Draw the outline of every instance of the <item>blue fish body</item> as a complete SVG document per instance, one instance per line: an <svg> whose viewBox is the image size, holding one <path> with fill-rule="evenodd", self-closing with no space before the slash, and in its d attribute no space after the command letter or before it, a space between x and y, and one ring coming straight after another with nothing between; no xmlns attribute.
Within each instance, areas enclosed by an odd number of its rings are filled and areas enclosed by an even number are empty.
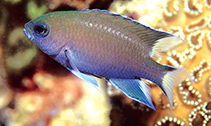
<svg viewBox="0 0 211 126"><path fill-rule="evenodd" d="M144 104L155 110L155 108L150 97L149 89L140 78L147 79L157 84L163 91L166 95L172 108L173 102L173 88L186 78L190 76L186 69L182 68L175 68L170 66L162 65L156 62L152 57L159 57L159 51L167 50L177 44L177 42L181 39L169 33L152 29L124 16L101 10L84 10L82 11L69 11L48 13L33 20L27 23L23 31L27 37L33 41L42 50L64 66L74 74L80 78L97 87L98 85L95 79L91 75L107 78L114 86L118 88L126 95L134 100Z"/></svg>

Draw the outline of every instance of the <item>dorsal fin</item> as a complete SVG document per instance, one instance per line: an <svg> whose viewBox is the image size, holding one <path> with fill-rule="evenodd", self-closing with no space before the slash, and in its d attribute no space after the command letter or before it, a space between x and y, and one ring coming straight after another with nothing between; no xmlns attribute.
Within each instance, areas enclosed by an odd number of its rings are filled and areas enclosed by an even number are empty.
<svg viewBox="0 0 211 126"><path fill-rule="evenodd" d="M159 58L159 52L166 51L178 44L177 40L181 40L180 38L173 35L173 34L162 31L156 30L152 28L139 23L138 21L132 19L122 15L107 11L108 10L91 9L93 10L87 9L85 10L78 11L81 13L85 13L91 15L95 17L99 17L100 18L113 23L117 25L117 26L121 26L122 28L127 30L133 34L137 35L141 40L141 42L144 42L147 47L145 48L148 49L150 57Z"/></svg>
<svg viewBox="0 0 211 126"><path fill-rule="evenodd" d="M84 13L95 16L97 19L97 17L102 18L108 21L115 23L123 28L124 28L130 31L138 36L143 39L151 42L155 42L155 41L165 37L172 36L172 35L165 32L163 32L155 30L152 28L139 23L139 22L123 15L118 14L104 10L95 9L91 10L89 9L85 9L87 10L82 10L78 12L83 13ZM152 46L153 44L154 43L149 43L149 46Z"/></svg>

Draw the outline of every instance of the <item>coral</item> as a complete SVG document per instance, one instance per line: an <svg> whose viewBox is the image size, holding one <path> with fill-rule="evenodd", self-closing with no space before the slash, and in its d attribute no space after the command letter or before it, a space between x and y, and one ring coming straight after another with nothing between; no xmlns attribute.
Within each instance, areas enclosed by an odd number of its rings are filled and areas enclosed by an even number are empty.
<svg viewBox="0 0 211 126"><path fill-rule="evenodd" d="M9 88L7 84L7 80L6 78L7 76L6 71L4 65L3 50L1 45L0 48L0 110L4 108L12 101L13 95L13 91Z"/></svg>
<svg viewBox="0 0 211 126"><path fill-rule="evenodd" d="M13 4L15 4L21 2L21 0L4 0L5 2L9 2Z"/></svg>
<svg viewBox="0 0 211 126"><path fill-rule="evenodd" d="M55 9L59 8L59 10L65 10L74 9L79 10L92 8L94 9L98 8L99 9L107 9L113 0L47 0L49 9L51 10L55 10Z"/></svg>
<svg viewBox="0 0 211 126"><path fill-rule="evenodd" d="M159 103L160 101L159 105L161 109L163 109L170 108L170 104L169 104L168 100L163 92L160 92L159 97ZM175 99L173 101L173 105L172 109L175 109L177 107L177 103Z"/></svg>
<svg viewBox="0 0 211 126"><path fill-rule="evenodd" d="M205 85L206 83L206 90L207 94L211 99L211 76L209 76L206 80Z"/></svg>
<svg viewBox="0 0 211 126"><path fill-rule="evenodd" d="M1 10L0 8L0 36L2 36L4 34L6 26L6 22L8 18L8 13L6 9L6 8L1 5L0 6Z"/></svg>
<svg viewBox="0 0 211 126"><path fill-rule="evenodd" d="M186 66L184 65L190 63L191 59L192 60L196 53L193 48L189 48L191 49L185 49L185 51L183 52L178 52L175 50L171 51L170 53L170 50L167 54L167 58L166 58L168 62L168 64L172 65L173 66L179 67Z"/></svg>
<svg viewBox="0 0 211 126"><path fill-rule="evenodd" d="M65 1L57 0L49 0L49 7L50 9L54 9L61 4L64 4L74 7L78 6L77 7L79 10L84 9L85 9L89 8L89 4L93 2L95 0L87 0L83 1L75 0L63 0Z"/></svg>
<svg viewBox="0 0 211 126"><path fill-rule="evenodd" d="M95 88L73 76L72 74L55 61L38 50L34 43L25 37L22 30L25 23L30 20L39 16L49 11L48 4L46 1L32 1L7 2L3 1L0 1L0 74L0 125L23 126L38 126L73 125L110 125L109 113L111 108L106 96L99 93ZM79 3L84 1L78 1L77 6L79 6ZM88 2L87 6L89 6Z"/></svg>
<svg viewBox="0 0 211 126"><path fill-rule="evenodd" d="M15 99L14 104L15 104L14 108L6 108L5 112L7 116L6 124L9 125L23 126L34 125L50 125L48 126L63 125L108 125L110 123L108 118L109 110L108 104L104 96L101 95L95 88L91 86L86 83L82 83L79 79L71 75L63 77L56 77L51 75L44 72L38 72L33 75L32 80L26 81L24 82L27 83L35 82L39 89L26 92L16 92L14 99ZM30 85L29 83L25 85Z"/></svg>
<svg viewBox="0 0 211 126"><path fill-rule="evenodd" d="M23 33L22 31L22 27L17 27L10 33L7 40L7 44L6 48L7 48L5 53L5 61L7 69L13 71L13 73L15 69L17 71L21 69L22 69L30 64L33 59L37 54L37 49L35 45L29 40L27 38Z"/></svg>
<svg viewBox="0 0 211 126"><path fill-rule="evenodd" d="M75 7L79 10L85 9L89 8L90 4L94 2L94 0L82 0L84 1L80 0L48 0L49 5L49 9L53 9L52 10L56 8L61 5L61 4L66 5L73 7Z"/></svg>
<svg viewBox="0 0 211 126"><path fill-rule="evenodd" d="M52 117L58 114L60 110L61 109L70 106L72 107L82 95L83 93L81 89L81 85L78 83L72 80L69 76L61 78L57 78L45 73L37 73L33 76L33 80L37 85L39 90L30 91L26 92L16 92L14 99L15 99L14 103L15 103L14 109L12 108L7 108L7 116L9 117L7 120L7 125L15 125L19 126L34 125L40 123L46 124L47 123L47 119ZM75 84L77 85L73 85L73 83Z"/></svg>
<svg viewBox="0 0 211 126"><path fill-rule="evenodd" d="M175 49L167 52L163 57L161 63L178 67L183 67L187 68L193 78L195 83L194 86L188 78L177 86L174 90L174 95L173 118L171 114L168 101L160 89L150 82L146 82L151 88L152 99L157 111L151 109L130 99L108 83L106 95L102 95L94 88L75 77L68 74L69 72L60 67L60 65L43 54L38 52L37 48L23 35L22 30L23 25L29 20L49 11L55 10L62 5L70 7L68 9L76 9L95 8L99 7L104 9L108 7L107 1L103 0L68 0L28 1L18 0L11 2L13 0L4 0L0 2L0 65L0 110L0 114L1 124L6 123L6 125L48 125L52 126L59 125L109 125L113 126L142 125L146 125L150 126L157 125L210 125L210 117L211 80L210 68L211 62L211 15L210 17L211 7L210 0L167 0L159 1L150 0L146 1L142 0L115 0L109 9L114 12L126 15L139 21L144 24L173 33L186 41L175 47ZM57 10L66 10L67 8L61 8ZM106 98L107 94L110 98ZM109 104L110 99L111 106Z"/></svg>
<svg viewBox="0 0 211 126"><path fill-rule="evenodd" d="M205 18L201 18L203 19L200 19L190 23L191 24L187 25L185 30L188 32L190 32L197 31L197 30L205 28L207 25L207 19Z"/></svg>
<svg viewBox="0 0 211 126"><path fill-rule="evenodd" d="M71 124L67 122L70 121L72 122L72 125L101 125L108 126L110 123L109 115L110 113L110 107L108 102L104 95L100 94L100 92L96 91L96 89L90 85L86 84L88 83L83 83L84 94L80 101L78 101L77 105L73 106L75 107L71 109L70 108L66 109L63 111L61 111L59 115L52 119L52 121L50 124L50 126L54 126L66 123L67 124ZM70 113L69 113L65 111L70 111Z"/></svg>
<svg viewBox="0 0 211 126"><path fill-rule="evenodd" d="M203 73L209 70L211 65L211 63L206 61L204 58L200 63L200 65L192 69L194 70L191 70L191 75L192 75L195 82L197 82L201 80Z"/></svg>
<svg viewBox="0 0 211 126"><path fill-rule="evenodd" d="M177 117L172 118L172 117L165 116L164 118L159 121L156 122L158 123L154 125L156 126L160 126L167 125L167 126L171 125L184 126L185 124L185 122L180 120L181 119L175 118Z"/></svg>
<svg viewBox="0 0 211 126"><path fill-rule="evenodd" d="M198 3L200 1L198 0L184 0L184 11L187 15L188 14L192 16L196 16L202 13L203 11L202 7L204 6Z"/></svg>
<svg viewBox="0 0 211 126"><path fill-rule="evenodd" d="M168 18L175 18L177 16L180 9L179 5L179 1L175 0L170 0L172 1L168 1L167 7L165 7L164 12L165 17Z"/></svg>
<svg viewBox="0 0 211 126"><path fill-rule="evenodd" d="M209 119L209 115L206 115L203 111L194 109L193 107L199 109L201 105L206 103L209 99L210 88L209 87L209 78L206 77L210 75L210 71L211 59L209 55L211 51L209 47L209 34L210 26L209 28L210 20L210 16L209 14L211 11L206 5L206 1L188 0L180 3L180 4L184 4L184 8L180 10L180 12L177 18L173 18L173 20L165 19L167 26L163 30L171 31L172 27L179 27L184 35L183 39L187 41L187 44L184 44L172 51L167 53L167 63L177 67L180 66L186 67L189 71L195 83L196 84L192 85L190 80L187 80L179 84L176 98L178 98L177 103L178 104L177 109L174 110L175 115L179 115L177 116L185 119L189 121L184 121L186 125L208 125ZM181 115L179 112L180 109L184 110ZM192 112L190 115L190 110ZM189 113L189 117L187 116Z"/></svg>
<svg viewBox="0 0 211 126"><path fill-rule="evenodd" d="M211 49L211 36L210 29L211 19L210 15L211 11L210 0L183 0L185 1L177 0L170 0L163 2L163 8L159 11L159 6L156 7L157 11L153 11L152 6L157 3L154 1L149 4L150 7L147 9L145 7L145 2L136 0L136 4L137 5L132 4L135 0L131 1L117 1L112 4L111 10L128 16L137 19L142 23L146 20L142 13L151 9L152 13L156 13L160 17L153 16L151 22L147 24L156 28L165 30L170 32L180 37L186 41L175 47L174 49L167 52L161 62L161 63L178 67L185 67L190 73L195 83L193 86L191 80L187 79L178 85L178 87L174 89L174 96L173 119L170 112L169 104L166 98L161 92L159 88L151 84L150 84L153 102L156 107L157 111L150 116L150 121L142 123L142 125L187 125L210 125L210 109L211 85L210 81ZM129 100L123 94L119 93L114 93L118 91L113 90L109 90L109 94L111 95L111 100L118 98L120 99L118 103L122 103L117 106L129 106L129 105L133 106L138 103L130 102L124 103ZM125 112L125 108L118 107L118 114L112 112L111 120L116 122L120 121L124 118L126 118L126 114L130 114ZM132 123L136 122L136 125L141 124L137 121L147 117L140 114L139 116L130 120L125 119L130 122L123 122L122 125L128 123ZM135 9L136 5L141 9L146 9L140 12ZM138 110L146 110L146 106L140 106ZM113 107L116 108L117 104L111 102ZM136 112L131 112L131 115L136 115ZM138 107L134 107L130 109L132 111ZM114 124L111 126L115 126L118 124ZM146 115L150 113L145 112ZM129 15L133 13L133 16ZM159 12L163 13L161 14L161 16ZM151 121L155 123L152 124ZM113 116L117 116L114 118Z"/></svg>
<svg viewBox="0 0 211 126"><path fill-rule="evenodd" d="M199 91L196 90L191 84L189 80L185 80L187 81L184 81L178 85L180 97L183 103L189 105L195 106L199 105L202 101L202 96Z"/></svg>
<svg viewBox="0 0 211 126"><path fill-rule="evenodd" d="M138 0L126 1L117 0L112 3L109 9L109 10L120 14L125 15L137 20L143 24L152 26L154 27L157 23L163 19L164 7L167 6L167 2L166 0L158 1L154 2L156 1L151 2L153 1Z"/></svg>
<svg viewBox="0 0 211 126"><path fill-rule="evenodd" d="M209 102L205 102L205 103L200 105L193 109L191 113L189 115L189 120L188 118L189 122L189 126L203 125L204 126L208 125L208 121L209 122L211 118L210 111L211 113L210 106L211 103Z"/></svg>
<svg viewBox="0 0 211 126"><path fill-rule="evenodd" d="M46 12L48 8L47 9L47 5L43 3L39 8L35 1L29 1L27 4L27 14L29 18L29 19L33 19L39 16L40 16Z"/></svg>

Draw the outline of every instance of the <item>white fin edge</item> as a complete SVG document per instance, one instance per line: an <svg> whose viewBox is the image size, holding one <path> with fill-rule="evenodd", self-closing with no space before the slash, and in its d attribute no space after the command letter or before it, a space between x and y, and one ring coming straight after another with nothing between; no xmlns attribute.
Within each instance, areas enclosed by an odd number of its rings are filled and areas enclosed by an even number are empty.
<svg viewBox="0 0 211 126"><path fill-rule="evenodd" d="M165 76L163 78L162 85L162 89L166 95L169 101L171 109L171 115L173 116L172 110L173 104L173 98L174 94L173 89L175 87L180 83L187 78L189 78L191 81L192 79L189 73L185 68L179 67L180 68L176 68L176 70L171 71L167 72Z"/></svg>
<svg viewBox="0 0 211 126"><path fill-rule="evenodd" d="M154 45L152 49L152 51L150 55L150 56L154 58L158 61L162 60L161 59L161 57L160 53L162 52L166 52L170 50L177 45L183 42L184 40L178 37L174 36L171 36L167 37L157 40Z"/></svg>

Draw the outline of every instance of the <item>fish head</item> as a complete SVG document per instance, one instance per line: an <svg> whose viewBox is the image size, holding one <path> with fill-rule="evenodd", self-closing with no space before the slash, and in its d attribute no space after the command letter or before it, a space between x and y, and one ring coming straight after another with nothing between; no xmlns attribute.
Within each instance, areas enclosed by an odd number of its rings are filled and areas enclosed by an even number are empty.
<svg viewBox="0 0 211 126"><path fill-rule="evenodd" d="M35 43L43 52L49 55L55 55L59 53L64 44L64 38L62 38L62 36L60 25L55 19L56 17L55 18L54 14L48 13L28 22L23 26L25 27L23 30L24 33L27 37L29 39Z"/></svg>

